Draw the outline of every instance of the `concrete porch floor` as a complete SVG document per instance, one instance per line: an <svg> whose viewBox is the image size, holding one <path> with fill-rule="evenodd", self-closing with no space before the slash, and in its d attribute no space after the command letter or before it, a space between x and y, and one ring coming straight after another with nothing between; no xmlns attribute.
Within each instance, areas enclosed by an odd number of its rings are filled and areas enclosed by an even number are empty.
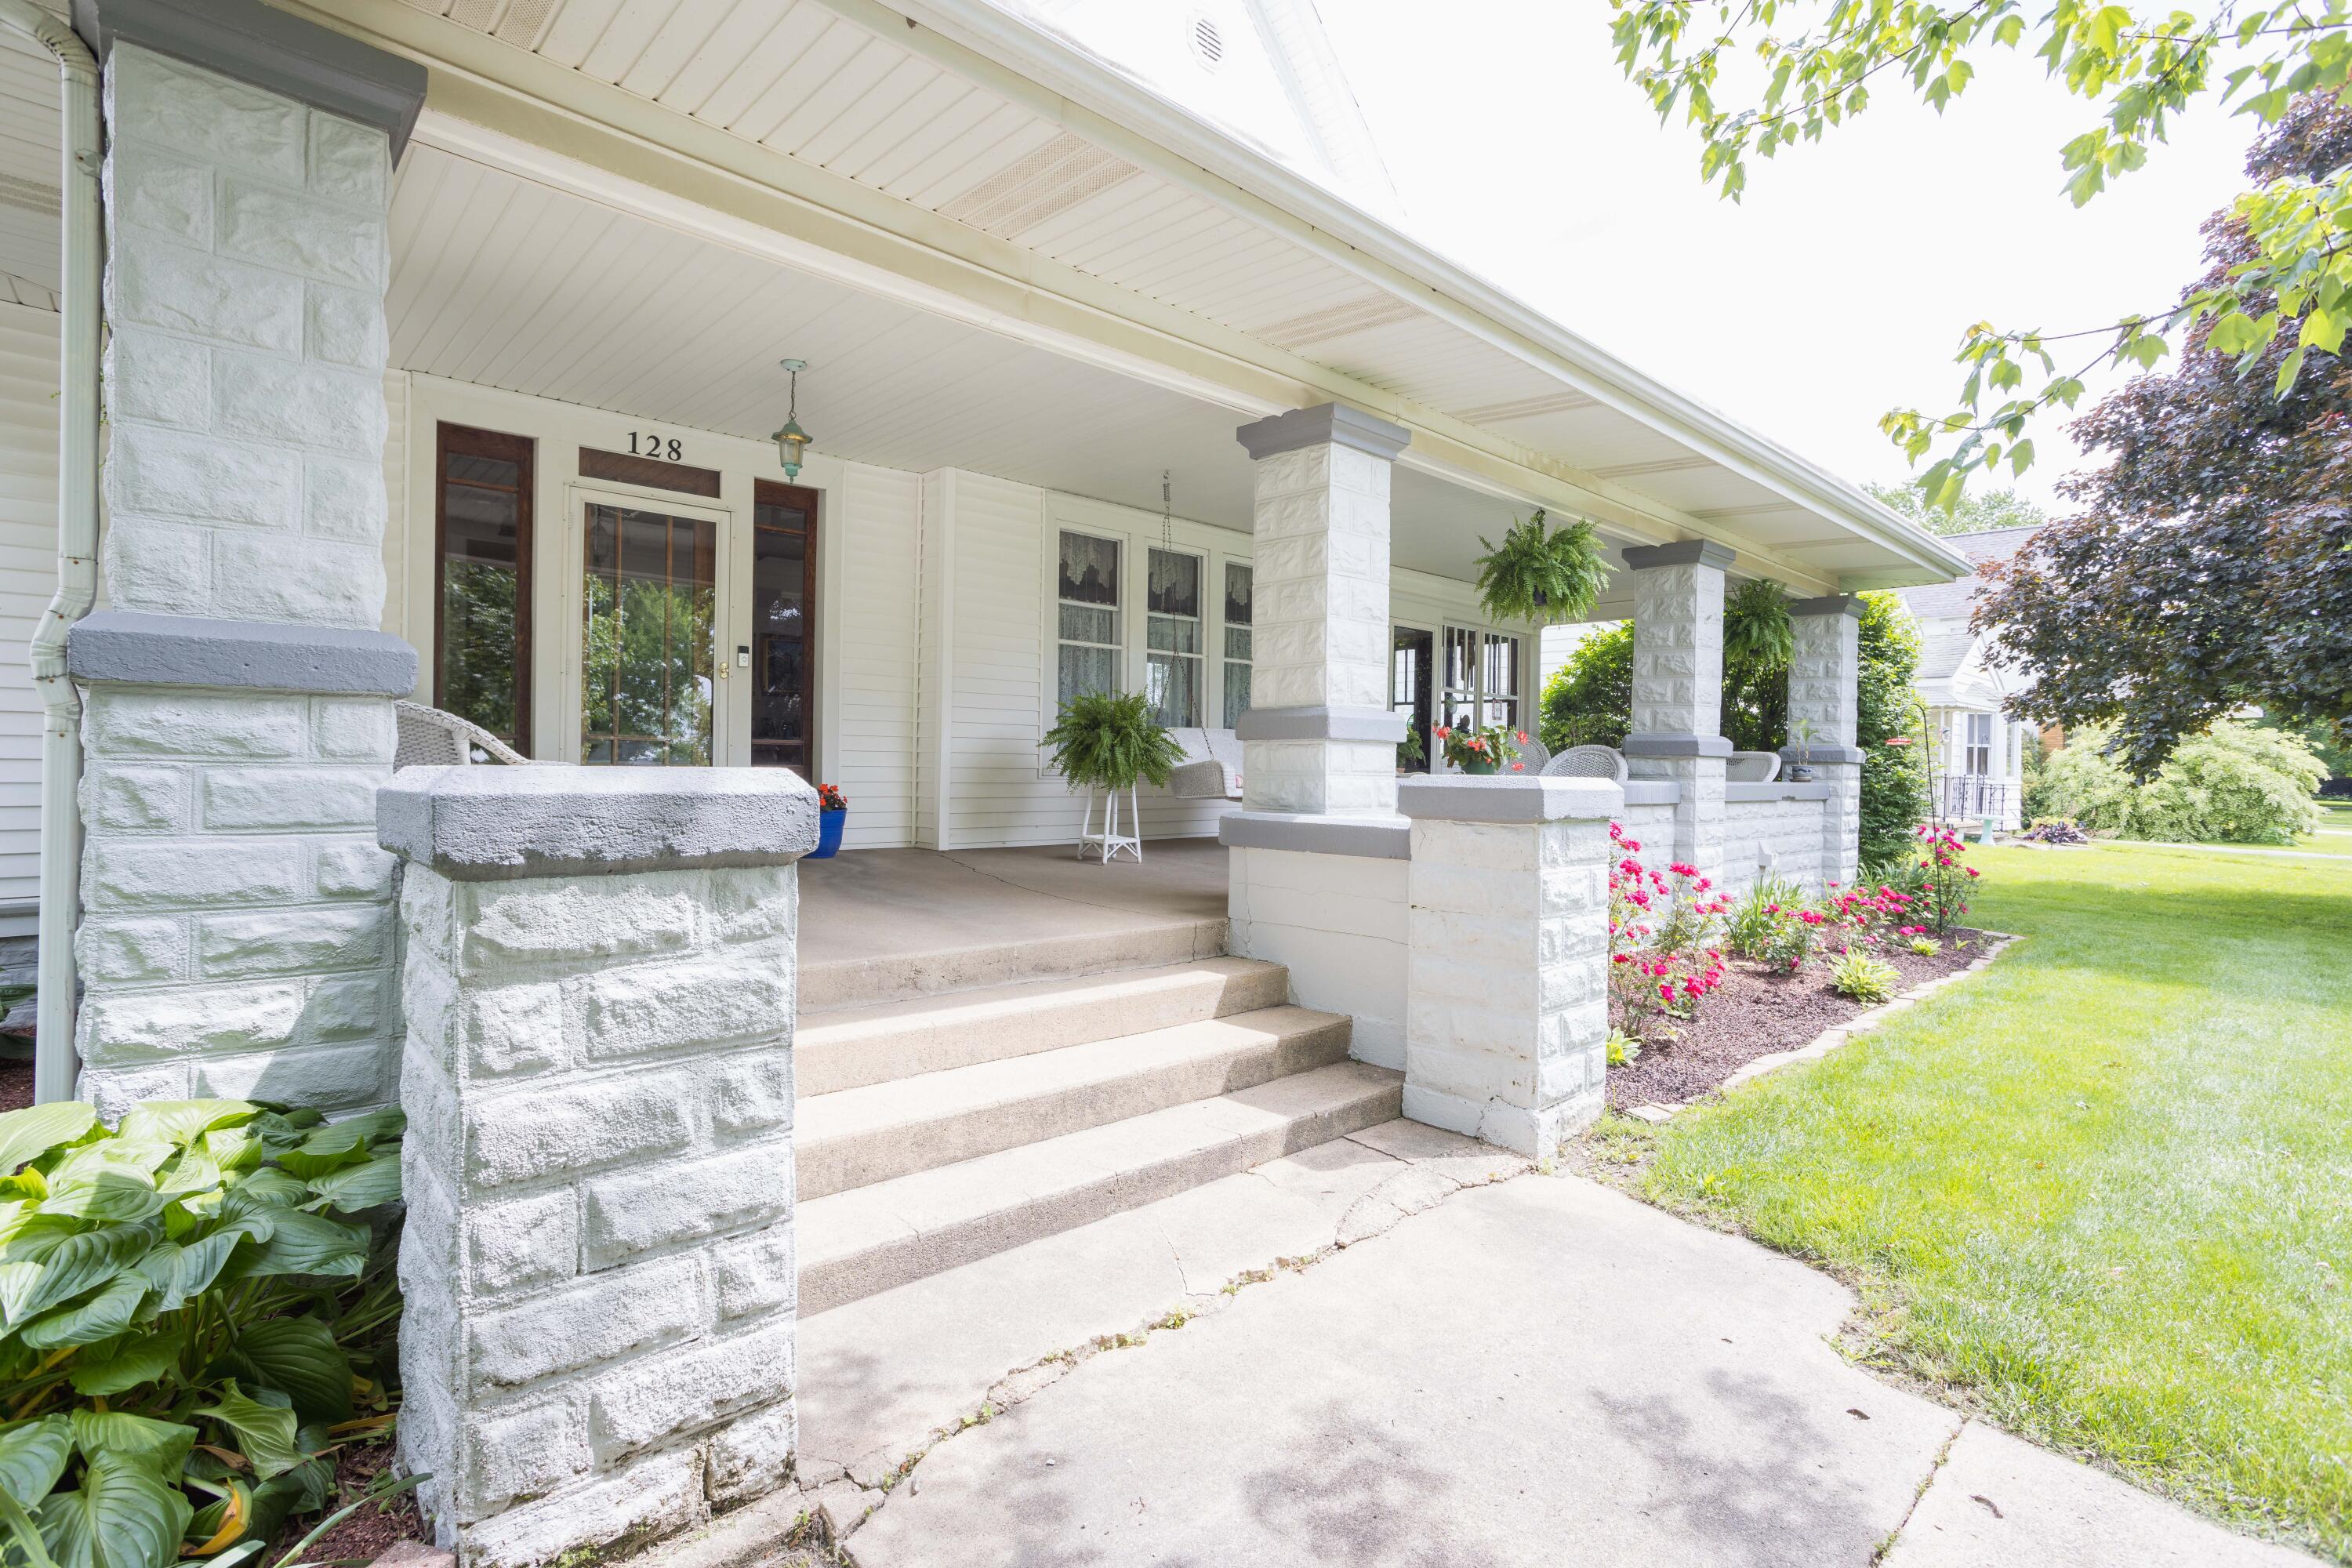
<svg viewBox="0 0 2352 1568"><path fill-rule="evenodd" d="M1108 866L1078 860L1069 846L945 852L914 849L845 851L834 859L802 862L799 931L801 1005L804 1011L971 987L1045 973L1078 973L1214 956L1223 951L1227 888L1226 850L1213 838L1150 840L1141 864L1123 858Z"/></svg>

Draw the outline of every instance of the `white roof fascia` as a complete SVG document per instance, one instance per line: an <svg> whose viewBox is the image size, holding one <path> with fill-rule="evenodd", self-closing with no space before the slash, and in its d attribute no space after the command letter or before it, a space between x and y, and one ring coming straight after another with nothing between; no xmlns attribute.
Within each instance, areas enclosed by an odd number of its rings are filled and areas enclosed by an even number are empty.
<svg viewBox="0 0 2352 1568"><path fill-rule="evenodd" d="M1352 271L1399 291L1442 319L1549 371L1578 389L1947 580L1970 574L1973 563L1845 481L1649 376L1304 176L985 0L821 0L828 8L874 29L916 23L899 41L968 76L972 65L920 37L926 30L999 68L987 80L1030 110L1087 137L1160 176L1260 221Z"/></svg>

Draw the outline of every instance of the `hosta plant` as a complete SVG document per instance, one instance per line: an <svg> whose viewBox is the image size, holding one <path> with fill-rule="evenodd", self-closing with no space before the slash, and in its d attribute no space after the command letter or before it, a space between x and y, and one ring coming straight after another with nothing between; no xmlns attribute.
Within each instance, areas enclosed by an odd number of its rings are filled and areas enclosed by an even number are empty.
<svg viewBox="0 0 2352 1568"><path fill-rule="evenodd" d="M1892 999L1901 983L1901 974L1893 965L1871 954L1866 948L1857 944L1847 949L1832 967L1830 987L1839 994L1873 1006Z"/></svg>
<svg viewBox="0 0 2352 1568"><path fill-rule="evenodd" d="M373 1223L399 1195L400 1112L390 1110L329 1125L314 1111L285 1111L237 1100L144 1103L110 1131L86 1104L51 1104L0 1115L0 1532L10 1568L165 1568L186 1558L224 1565L258 1553L290 1514L321 1509L333 1494L332 1452L390 1427L389 1397L374 1355L400 1310L385 1226Z"/></svg>

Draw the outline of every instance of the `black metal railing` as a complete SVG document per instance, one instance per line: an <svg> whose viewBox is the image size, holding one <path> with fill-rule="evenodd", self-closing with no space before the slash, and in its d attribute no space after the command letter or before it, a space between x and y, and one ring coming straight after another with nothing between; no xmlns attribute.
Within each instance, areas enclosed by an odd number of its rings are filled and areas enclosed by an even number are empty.
<svg viewBox="0 0 2352 1568"><path fill-rule="evenodd" d="M1967 774L1946 774L1939 780L1940 815L1947 818L1991 816L1997 819L2005 818L2010 810L2011 785L2008 781L1987 775Z"/></svg>

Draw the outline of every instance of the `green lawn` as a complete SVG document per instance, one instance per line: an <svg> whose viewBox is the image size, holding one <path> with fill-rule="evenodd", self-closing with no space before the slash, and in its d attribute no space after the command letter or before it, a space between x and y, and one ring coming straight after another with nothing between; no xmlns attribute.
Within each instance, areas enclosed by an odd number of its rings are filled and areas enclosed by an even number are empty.
<svg viewBox="0 0 2352 1568"><path fill-rule="evenodd" d="M1657 1135L1644 1186L1654 1200L1733 1222L1769 1244L1819 1261L1860 1286L1877 1356L1948 1387L2005 1426L2058 1447L2101 1456L2143 1482L2352 1563L2352 863L2118 845L2084 853L1971 849L1985 874L1973 919L2029 936L1987 970L1809 1068L1782 1074L1676 1121Z"/></svg>

